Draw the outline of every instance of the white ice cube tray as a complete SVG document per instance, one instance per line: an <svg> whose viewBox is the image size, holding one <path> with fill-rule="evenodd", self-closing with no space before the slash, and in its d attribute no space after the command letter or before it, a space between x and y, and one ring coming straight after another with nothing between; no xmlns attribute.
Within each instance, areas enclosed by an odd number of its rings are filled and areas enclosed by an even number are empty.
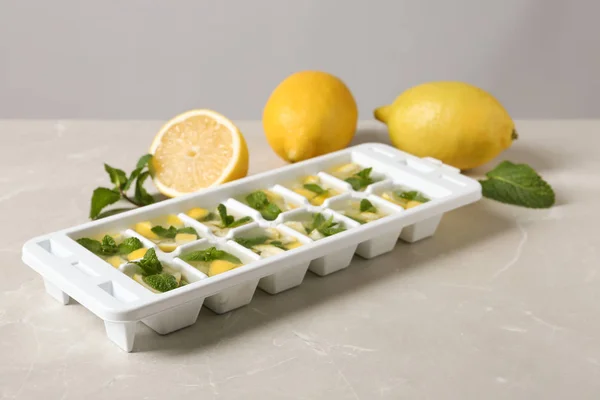
<svg viewBox="0 0 600 400"><path fill-rule="evenodd" d="M392 250L399 238L411 243L433 235L444 213L480 199L481 187L477 181L460 174L458 170L431 158L418 158L383 144L368 143L252 176L193 194L169 200L32 239L23 246L23 261L43 277L48 294L65 305L71 297L105 321L107 336L123 350L132 351L137 324L141 321L159 334L166 334L194 324L203 305L220 314L250 303L257 287L273 295L301 284L308 269L321 277L348 267L355 253L364 258L372 258ZM181 272L190 284L168 292L157 294L148 290L123 273L131 264L115 268L77 243L74 239L97 236L108 232L121 232L126 236L137 236L147 248L153 247L162 263ZM168 214L177 214L185 225L195 228L200 236L198 240L181 246L172 253L164 253L153 243L131 229L137 222L155 219ZM302 242L303 246L264 259L231 239L248 236L265 227L274 227ZM208 277L179 258L182 253L211 246L226 250L241 259L246 265L212 277ZM215 237L206 226L187 216L185 212L193 207L212 208L224 202L231 214L252 216L254 222L231 230L226 237ZM315 241L282 224L312 212L320 212L346 224L346 231ZM280 194L299 208L281 213L275 221L264 221L259 212L238 201L246 194L258 189L269 189ZM323 183L340 190L343 194L327 199L320 208L310 205L307 199L282 185L308 175L318 175ZM362 225L334 211L336 204L349 197L367 198L389 216ZM372 176L382 178L362 192L353 191L351 185L324 172L335 166L351 162L373 169ZM411 209L404 209L377 196L381 192L395 186L419 190L432 200Z"/></svg>

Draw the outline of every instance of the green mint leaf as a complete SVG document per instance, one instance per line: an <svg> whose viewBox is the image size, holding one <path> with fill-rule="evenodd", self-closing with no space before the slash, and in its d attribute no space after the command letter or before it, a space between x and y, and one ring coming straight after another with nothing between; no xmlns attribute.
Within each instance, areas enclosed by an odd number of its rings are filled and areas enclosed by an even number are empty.
<svg viewBox="0 0 600 400"><path fill-rule="evenodd" d="M126 212L135 209L135 207L128 207L124 208L117 208L105 211L97 215L96 219L101 219L124 212Z"/></svg>
<svg viewBox="0 0 600 400"><path fill-rule="evenodd" d="M88 238L81 238L76 240L76 242L88 250L95 254L100 254L101 252L101 243L97 240L92 239Z"/></svg>
<svg viewBox="0 0 600 400"><path fill-rule="evenodd" d="M504 203L521 206L529 208L550 208L555 202L555 194L551 186L545 181L529 166L525 164L515 164L508 161L504 161L495 168L486 174L488 179L480 181L483 192L483 196Z"/></svg>
<svg viewBox="0 0 600 400"><path fill-rule="evenodd" d="M246 238L236 238L235 241L239 244L247 248L251 248L254 246L264 244L269 238L266 236L256 236L258 237Z"/></svg>
<svg viewBox="0 0 600 400"><path fill-rule="evenodd" d="M276 241L278 240L268 243L271 245L287 251L287 249L283 244L281 241Z"/></svg>
<svg viewBox="0 0 600 400"><path fill-rule="evenodd" d="M261 215L267 220L271 221L276 219L278 215L282 212L280 208L276 205L272 203L268 203L267 206L260 210Z"/></svg>
<svg viewBox="0 0 600 400"><path fill-rule="evenodd" d="M199 236L197 232L194 228L190 227L185 227L177 229L176 233L179 234L179 233L194 234L198 238Z"/></svg>
<svg viewBox="0 0 600 400"><path fill-rule="evenodd" d="M154 248L150 248L145 254L143 258L135 263L140 267L143 276L155 275L161 273L163 269L162 265L158 259Z"/></svg>
<svg viewBox="0 0 600 400"><path fill-rule="evenodd" d="M322 188L318 185L313 183L308 183L310 184L305 184L303 185L304 189L306 189L318 195L324 194L328 191Z"/></svg>
<svg viewBox="0 0 600 400"><path fill-rule="evenodd" d="M411 201L417 201L423 203L427 202L430 200L418 191L397 191L393 193L399 198L406 199L404 200Z"/></svg>
<svg viewBox="0 0 600 400"><path fill-rule="evenodd" d="M252 218L248 216L246 216L232 222L229 226L230 228L234 228L248 223L252 221Z"/></svg>
<svg viewBox="0 0 600 400"><path fill-rule="evenodd" d="M102 240L100 252L105 255L112 255L116 253L117 253L118 249L117 245L114 239L109 235L105 235Z"/></svg>
<svg viewBox="0 0 600 400"><path fill-rule="evenodd" d="M331 236L341 232L345 231L346 229L340 226L334 227L336 226L333 226L325 228L319 230L319 232L326 236Z"/></svg>
<svg viewBox="0 0 600 400"><path fill-rule="evenodd" d="M90 213L89 215L90 219L96 219L102 210L109 205L116 203L121 197L120 192L106 188L100 187L95 189L92 196L91 203Z"/></svg>
<svg viewBox="0 0 600 400"><path fill-rule="evenodd" d="M111 182L115 185L115 189L119 189L123 188L126 184L128 180L126 174L123 170L112 167L105 163L104 165L105 171L109 174Z"/></svg>
<svg viewBox="0 0 600 400"><path fill-rule="evenodd" d="M143 169L144 168L138 168L134 170L133 170L127 181L123 187L122 191L123 190L125 193L130 188L133 183L138 177L139 176Z"/></svg>
<svg viewBox="0 0 600 400"><path fill-rule="evenodd" d="M340 226L336 226L340 224L334 221L332 216L327 220L322 214L318 213L313 216L312 227L311 231L316 230L322 234L326 236L330 236L337 233L347 230Z"/></svg>
<svg viewBox="0 0 600 400"><path fill-rule="evenodd" d="M350 177L345 180L346 182L351 184L352 188L357 191L361 190L375 182L370 176L372 168L367 168L360 171L354 175Z"/></svg>
<svg viewBox="0 0 600 400"><path fill-rule="evenodd" d="M373 206L373 205L370 201L366 199L362 199L360 203L360 212L366 212L377 213L377 208Z"/></svg>
<svg viewBox="0 0 600 400"><path fill-rule="evenodd" d="M136 165L136 169L141 169L147 166L152 158L153 156L150 154L145 154L139 159Z"/></svg>
<svg viewBox="0 0 600 400"><path fill-rule="evenodd" d="M211 221L216 219L216 217L215 213L211 212L210 212L203 218L199 219L200 222Z"/></svg>
<svg viewBox="0 0 600 400"><path fill-rule="evenodd" d="M220 217L222 222L223 227L229 227L234 221L234 217L227 214L227 210L225 206L223 204L219 204L217 208Z"/></svg>
<svg viewBox="0 0 600 400"><path fill-rule="evenodd" d="M180 257L183 261L197 261L208 262L216 260L223 260L238 264L242 263L240 259L233 255L229 253L222 250L219 250L215 247L211 247L204 250L200 250L189 253L184 255Z"/></svg>
<svg viewBox="0 0 600 400"><path fill-rule="evenodd" d="M153 204L155 201L153 197L149 194L143 186L145 180L149 177L149 172L145 171L140 174L137 178L135 188L135 192L134 197L136 201L142 205L146 205Z"/></svg>
<svg viewBox="0 0 600 400"><path fill-rule="evenodd" d="M171 239L175 238L175 237L177 233L177 228L173 226L168 227L170 228L165 228L162 226L158 226L158 225L151 228L151 231L157 235L162 238Z"/></svg>
<svg viewBox="0 0 600 400"><path fill-rule="evenodd" d="M372 168L366 168L355 174L359 177L366 180L371 179L372 182L372 180L370 177L371 171L372 173Z"/></svg>
<svg viewBox="0 0 600 400"><path fill-rule="evenodd" d="M311 226L311 231L317 229L318 231L318 228L326 225L327 221L325 217L321 213L317 213L313 215L313 218Z"/></svg>
<svg viewBox="0 0 600 400"><path fill-rule="evenodd" d="M143 247L143 246L142 242L137 238L136 237L132 237L125 239L123 242L118 245L118 251L121 255L125 255L130 253Z"/></svg>
<svg viewBox="0 0 600 400"><path fill-rule="evenodd" d="M256 191L246 196L246 200L249 205L253 208L257 210L260 210L269 204L269 201L265 193L261 191Z"/></svg>
<svg viewBox="0 0 600 400"><path fill-rule="evenodd" d="M166 292L175 289L179 286L175 277L172 275L165 273L160 273L162 274L157 274L146 276L142 278L145 283L149 286L158 291L162 292Z"/></svg>

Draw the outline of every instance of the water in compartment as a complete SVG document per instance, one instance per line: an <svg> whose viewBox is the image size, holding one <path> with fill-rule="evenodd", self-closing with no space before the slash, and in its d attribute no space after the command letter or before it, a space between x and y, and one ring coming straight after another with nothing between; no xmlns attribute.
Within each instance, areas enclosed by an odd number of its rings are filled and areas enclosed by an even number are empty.
<svg viewBox="0 0 600 400"><path fill-rule="evenodd" d="M378 195L384 199L400 206L405 209L409 209L421 205L430 201L431 199L423 193L417 190L414 190L403 185L395 185L377 192Z"/></svg>
<svg viewBox="0 0 600 400"><path fill-rule="evenodd" d="M292 202L284 197L280 194L268 189L259 189L245 194L238 198L238 200L258 211L265 220L270 221L275 220L280 213L297 208L299 205Z"/></svg>
<svg viewBox="0 0 600 400"><path fill-rule="evenodd" d="M312 205L321 206L326 199L336 196L342 193L342 192L329 183L325 182L317 175L307 175L299 178L285 185L285 187L306 198Z"/></svg>
<svg viewBox="0 0 600 400"><path fill-rule="evenodd" d="M370 185L385 179L384 175L374 172L372 167L367 167L354 162L349 162L329 168L326 172L331 175L350 184L355 191L363 191Z"/></svg>
<svg viewBox="0 0 600 400"><path fill-rule="evenodd" d="M375 204L370 200L365 198L363 199L350 197L346 199L341 199L330 206L331 209L361 224L363 224L377 220L388 215L383 208Z"/></svg>
<svg viewBox="0 0 600 400"><path fill-rule="evenodd" d="M174 263L159 260L155 253L155 249L149 249L144 258L135 263L129 263L120 268L123 273L148 290L154 293L161 293L170 291L187 285L198 280L200 277L193 274L188 271L183 267Z"/></svg>
<svg viewBox="0 0 600 400"><path fill-rule="evenodd" d="M233 240L239 244L245 247L264 258L276 255L300 247L303 243L296 238L275 228L263 228L258 227L238 233Z"/></svg>
<svg viewBox="0 0 600 400"><path fill-rule="evenodd" d="M124 234L120 232L109 232L100 234L79 237L75 239L76 242L102 259L115 268L118 268L128 262L140 259L144 256L148 249L144 245L142 241L135 237L128 237Z"/></svg>
<svg viewBox="0 0 600 400"><path fill-rule="evenodd" d="M175 251L180 246L198 240L200 237L198 233L193 227L187 226L174 214L163 216L149 220L138 222L133 227L135 232L156 244L161 251L168 253Z"/></svg>
<svg viewBox="0 0 600 400"><path fill-rule="evenodd" d="M233 253L230 249L223 246L219 246L209 243L205 243L194 249L189 249L181 254L179 258L207 276L210 277L238 268L246 264L238 255Z"/></svg>
<svg viewBox="0 0 600 400"><path fill-rule="evenodd" d="M335 220L333 216L329 216L323 213L306 211L306 212L297 214L288 218L283 224L296 231L314 240L318 240L345 231L347 228L343 222Z"/></svg>
<svg viewBox="0 0 600 400"><path fill-rule="evenodd" d="M239 227L247 224L253 222L252 217L233 210L221 202L218 206L211 210L204 208L197 207L190 209L186 212L186 215L203 224L217 237L223 237L227 235L231 229Z"/></svg>

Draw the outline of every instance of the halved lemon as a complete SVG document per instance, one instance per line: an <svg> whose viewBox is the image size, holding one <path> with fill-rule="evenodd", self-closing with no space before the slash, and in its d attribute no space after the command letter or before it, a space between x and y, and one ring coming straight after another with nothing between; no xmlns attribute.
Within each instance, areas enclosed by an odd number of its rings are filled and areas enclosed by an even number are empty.
<svg viewBox="0 0 600 400"><path fill-rule="evenodd" d="M155 137L150 149L152 156L153 181L159 191L168 197L175 197L241 178L247 175L249 157L246 143L241 133L233 123L222 115L214 111L205 109L197 109L180 114L164 125Z"/></svg>

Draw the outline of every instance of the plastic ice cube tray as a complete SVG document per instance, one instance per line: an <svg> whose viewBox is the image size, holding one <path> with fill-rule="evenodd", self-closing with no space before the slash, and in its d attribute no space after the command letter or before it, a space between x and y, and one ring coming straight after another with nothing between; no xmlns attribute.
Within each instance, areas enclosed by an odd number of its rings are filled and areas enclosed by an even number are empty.
<svg viewBox="0 0 600 400"><path fill-rule="evenodd" d="M482 196L479 182L460 174L459 170L430 158L418 158L383 144L368 143L242 179L197 193L162 202L32 239L23 246L23 261L43 277L48 294L65 305L71 297L105 321L107 336L123 350L132 351L137 323L141 321L159 334L166 334L194 324L203 305L220 314L250 303L257 286L271 295L301 285L307 270L323 276L348 267L355 253L362 257L372 258L392 250L399 238L412 243L434 234L443 213L476 201ZM190 284L168 292L157 294L146 289L121 271L125 267L115 268L77 243L76 238L97 236L109 232L120 232L127 236L136 236L148 247L154 247L161 262L182 273ZM200 236L198 240L181 246L172 253L164 253L154 244L131 229L137 222L155 219L168 214L177 214L184 224L195 228ZM231 239L247 236L267 227L274 227L302 242L303 246L264 259ZM184 252L210 247L224 249L240 258L246 265L212 277L207 276L178 258ZM203 224L187 216L185 212L193 207L212 208L223 202L233 214L252 216L255 222L230 230L226 237L217 237ZM299 219L312 212L321 212L346 225L346 231L315 241L282 224L286 221ZM237 199L257 189L270 189L299 207L282 213L273 221L265 221L258 212ZM328 199L319 207L310 205L307 199L282 185L308 175L317 175L327 186L336 188L343 193ZM349 162L373 168L373 176L381 179L361 192L353 191L351 185L326 173L330 168ZM336 205L348 198L367 198L388 215L363 225L336 212ZM397 186L419 190L432 200L409 210L390 203L378 196L381 192Z"/></svg>

